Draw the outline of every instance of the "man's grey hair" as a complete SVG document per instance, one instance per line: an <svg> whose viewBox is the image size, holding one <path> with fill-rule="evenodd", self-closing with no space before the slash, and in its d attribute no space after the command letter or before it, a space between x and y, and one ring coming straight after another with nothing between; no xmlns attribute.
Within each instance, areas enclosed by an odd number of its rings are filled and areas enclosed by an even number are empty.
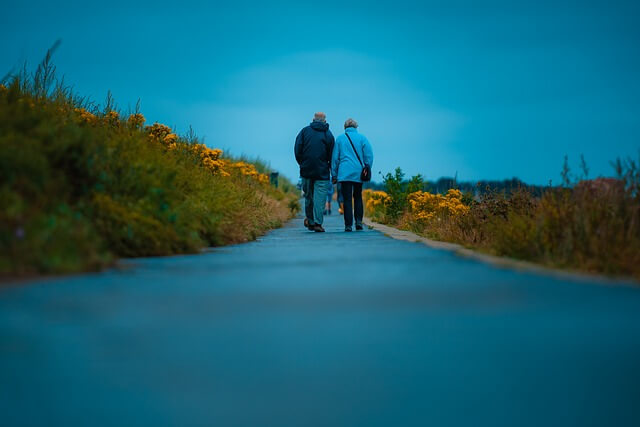
<svg viewBox="0 0 640 427"><path fill-rule="evenodd" d="M349 127L357 128L358 126L358 125L357 121L351 118L349 118L345 121L344 126L345 129Z"/></svg>
<svg viewBox="0 0 640 427"><path fill-rule="evenodd" d="M315 112L313 120L315 121L326 122L326 114L323 112Z"/></svg>

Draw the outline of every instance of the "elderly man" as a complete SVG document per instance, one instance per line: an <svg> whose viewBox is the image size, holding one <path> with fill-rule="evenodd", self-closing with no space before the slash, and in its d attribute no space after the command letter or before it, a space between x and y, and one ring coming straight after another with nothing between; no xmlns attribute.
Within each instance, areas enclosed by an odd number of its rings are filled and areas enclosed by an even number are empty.
<svg viewBox="0 0 640 427"><path fill-rule="evenodd" d="M304 224L310 231L321 232L325 231L322 226L323 222L323 211L330 184L330 171L332 156L335 140L329 129L329 125L326 121L326 115L321 112L316 112L310 125L302 129L297 136L294 148L295 157L300 167L300 175L302 179L302 186L305 197L305 216Z"/></svg>

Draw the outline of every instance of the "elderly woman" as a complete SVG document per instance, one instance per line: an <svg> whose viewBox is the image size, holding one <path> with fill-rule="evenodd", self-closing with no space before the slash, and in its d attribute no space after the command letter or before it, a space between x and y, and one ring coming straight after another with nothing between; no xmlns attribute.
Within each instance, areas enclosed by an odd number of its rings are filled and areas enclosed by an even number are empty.
<svg viewBox="0 0 640 427"><path fill-rule="evenodd" d="M356 230L363 230L362 222L364 211L362 197L362 185L361 174L364 166L373 167L373 154L371 146L367 138L358 132L358 124L354 119L348 118L344 124L345 132L336 139L332 157L332 173L333 181L339 183L344 201L344 213L345 231L352 232L353 222L355 209L355 224Z"/></svg>

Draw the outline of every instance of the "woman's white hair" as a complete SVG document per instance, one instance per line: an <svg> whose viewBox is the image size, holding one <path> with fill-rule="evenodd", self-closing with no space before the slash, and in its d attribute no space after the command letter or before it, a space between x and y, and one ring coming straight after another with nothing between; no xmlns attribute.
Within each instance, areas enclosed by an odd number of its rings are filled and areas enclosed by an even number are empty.
<svg viewBox="0 0 640 427"><path fill-rule="evenodd" d="M345 129L349 127L357 128L358 127L358 123L353 119L351 118L349 118L345 121L344 126Z"/></svg>

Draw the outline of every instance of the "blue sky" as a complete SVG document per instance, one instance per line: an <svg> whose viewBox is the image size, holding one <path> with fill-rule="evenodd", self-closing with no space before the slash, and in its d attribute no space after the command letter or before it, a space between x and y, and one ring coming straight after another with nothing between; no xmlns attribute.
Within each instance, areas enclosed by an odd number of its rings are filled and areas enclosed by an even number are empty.
<svg viewBox="0 0 640 427"><path fill-rule="evenodd" d="M639 157L640 141L640 2L511 2L450 1L446 2L400 2L387 2L190 2L56 2L15 2L1 6L0 36L3 41L0 75L27 60L34 67L54 40L63 40L54 58L59 71L78 92L101 102L110 89L123 110L133 107L139 98L147 120L163 122L184 133L190 125L209 145L266 159L275 168L294 179L298 175L292 149L295 136L318 109L326 112L332 130L339 133L346 117L354 117L372 143L376 157L374 172L389 172L399 165L409 174L421 173L430 179L457 174L460 180L499 179L517 176L531 183L557 182L565 153L575 167L583 153L593 175L611 175L610 161L619 156Z"/></svg>

